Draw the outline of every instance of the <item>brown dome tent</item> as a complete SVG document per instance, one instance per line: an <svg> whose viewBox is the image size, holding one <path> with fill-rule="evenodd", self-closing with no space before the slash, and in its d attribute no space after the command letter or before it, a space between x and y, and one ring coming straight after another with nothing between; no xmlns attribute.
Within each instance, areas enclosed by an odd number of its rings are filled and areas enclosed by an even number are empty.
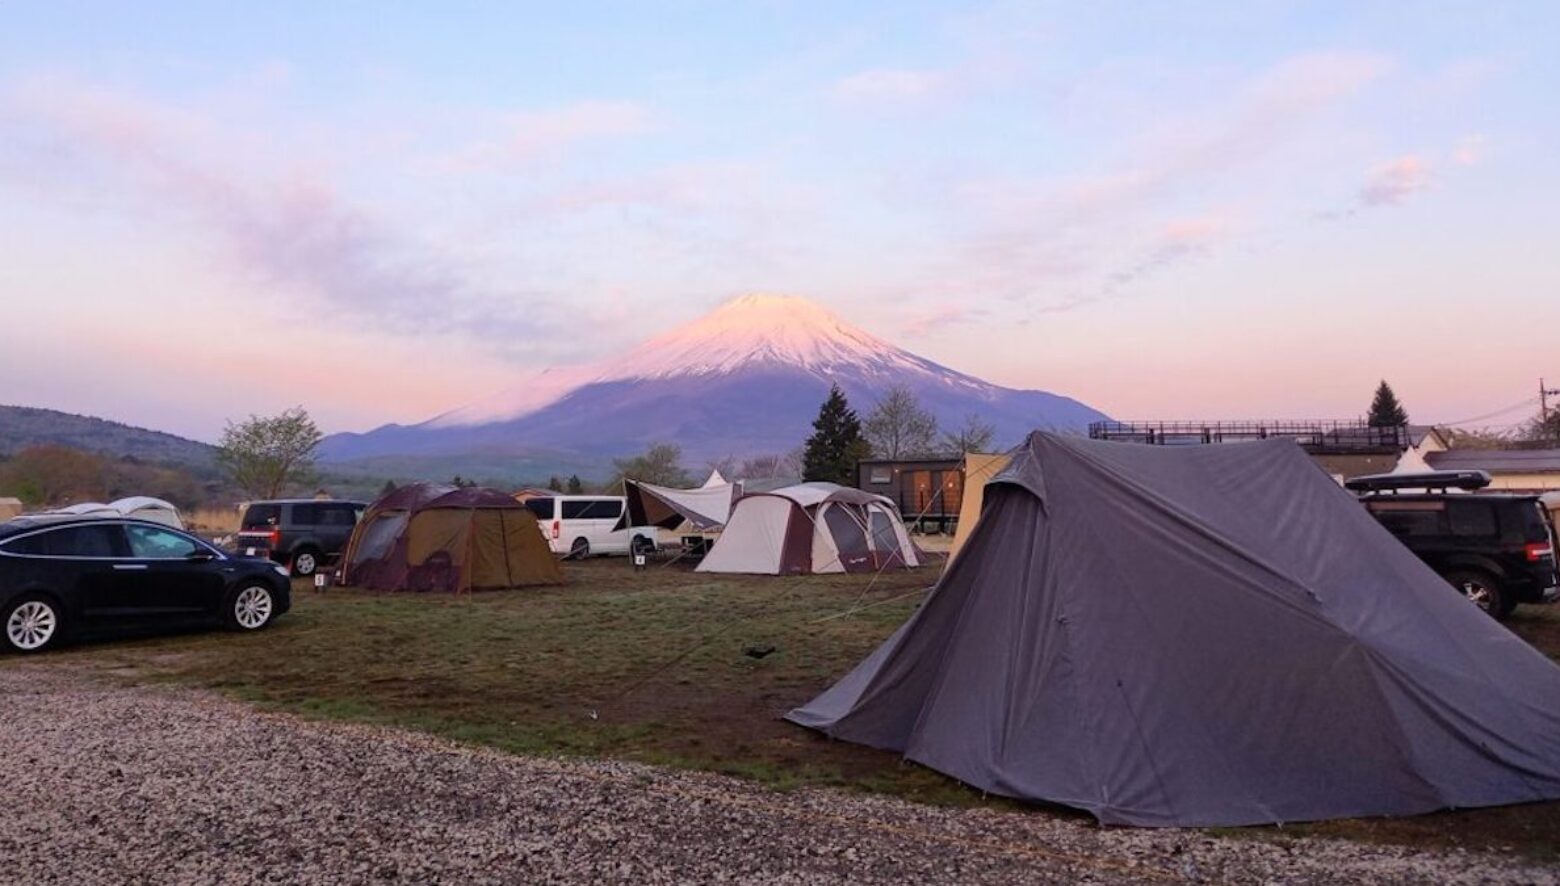
<svg viewBox="0 0 1560 886"><path fill-rule="evenodd" d="M370 506L354 531L343 557L342 584L381 590L462 591L563 583L563 578L532 513L508 494L488 488L414 485L395 490Z"/></svg>

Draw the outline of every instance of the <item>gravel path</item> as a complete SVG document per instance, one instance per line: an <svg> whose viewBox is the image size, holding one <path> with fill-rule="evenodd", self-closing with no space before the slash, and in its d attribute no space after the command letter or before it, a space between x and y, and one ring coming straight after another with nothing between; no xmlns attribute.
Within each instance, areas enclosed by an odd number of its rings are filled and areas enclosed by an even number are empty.
<svg viewBox="0 0 1560 886"><path fill-rule="evenodd" d="M628 764L523 758L458 745L400 730L315 722L255 710L214 695L176 689L115 688L60 668L10 660L0 666L0 881L69 883L432 882L465 883L596 882L1122 882L1560 882L1560 871L1475 854L1443 854L1315 840L1275 842L1217 837L1190 831L1107 830L1039 814L931 808L897 800L814 790L780 794L729 778Z"/></svg>

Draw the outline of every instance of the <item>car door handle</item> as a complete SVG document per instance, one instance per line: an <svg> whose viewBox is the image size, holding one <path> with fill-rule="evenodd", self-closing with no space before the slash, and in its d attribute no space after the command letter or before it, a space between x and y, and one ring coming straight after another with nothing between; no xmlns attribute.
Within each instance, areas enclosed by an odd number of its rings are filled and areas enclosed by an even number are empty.
<svg viewBox="0 0 1560 886"><path fill-rule="evenodd" d="M116 570L132 571L137 570L145 570L149 567L145 564L113 564L113 568Z"/></svg>

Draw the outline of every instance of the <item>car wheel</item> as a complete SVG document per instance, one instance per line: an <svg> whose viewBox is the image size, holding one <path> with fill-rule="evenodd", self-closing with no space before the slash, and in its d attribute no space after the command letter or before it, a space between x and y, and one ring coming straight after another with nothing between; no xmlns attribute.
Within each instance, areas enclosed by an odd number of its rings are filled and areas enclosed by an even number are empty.
<svg viewBox="0 0 1560 886"><path fill-rule="evenodd" d="M295 577L310 577L317 571L319 564L318 553L311 549L301 549L293 555L292 566L292 572Z"/></svg>
<svg viewBox="0 0 1560 886"><path fill-rule="evenodd" d="M634 536L631 545L631 553L648 555L654 552L654 543L651 539L644 536Z"/></svg>
<svg viewBox="0 0 1560 886"><path fill-rule="evenodd" d="M590 556L590 545L586 538L581 537L574 540L571 546L569 556L570 559L580 560Z"/></svg>
<svg viewBox="0 0 1560 886"><path fill-rule="evenodd" d="M275 612L275 603L271 590L261 584L251 584L240 587L231 598L225 612L225 622L230 629L247 632L261 629L269 624Z"/></svg>
<svg viewBox="0 0 1560 886"><path fill-rule="evenodd" d="M0 621L6 646L10 649L22 653L37 653L52 646L61 634L62 620L57 603L50 598L35 594L30 594L22 597L7 607Z"/></svg>
<svg viewBox="0 0 1560 886"><path fill-rule="evenodd" d="M1495 579L1486 573L1473 570L1451 571L1445 576L1449 583L1481 610L1498 619L1504 619L1509 615L1512 607L1508 603L1506 596Z"/></svg>

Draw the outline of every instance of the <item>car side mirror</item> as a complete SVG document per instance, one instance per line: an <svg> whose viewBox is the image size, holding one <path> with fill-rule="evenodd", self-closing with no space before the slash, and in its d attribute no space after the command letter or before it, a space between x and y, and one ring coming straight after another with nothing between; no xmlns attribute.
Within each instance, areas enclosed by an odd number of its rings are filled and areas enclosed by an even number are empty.
<svg viewBox="0 0 1560 886"><path fill-rule="evenodd" d="M203 548L198 548L189 554L184 558L189 562L208 562L213 561L216 557L214 553L207 549Z"/></svg>

